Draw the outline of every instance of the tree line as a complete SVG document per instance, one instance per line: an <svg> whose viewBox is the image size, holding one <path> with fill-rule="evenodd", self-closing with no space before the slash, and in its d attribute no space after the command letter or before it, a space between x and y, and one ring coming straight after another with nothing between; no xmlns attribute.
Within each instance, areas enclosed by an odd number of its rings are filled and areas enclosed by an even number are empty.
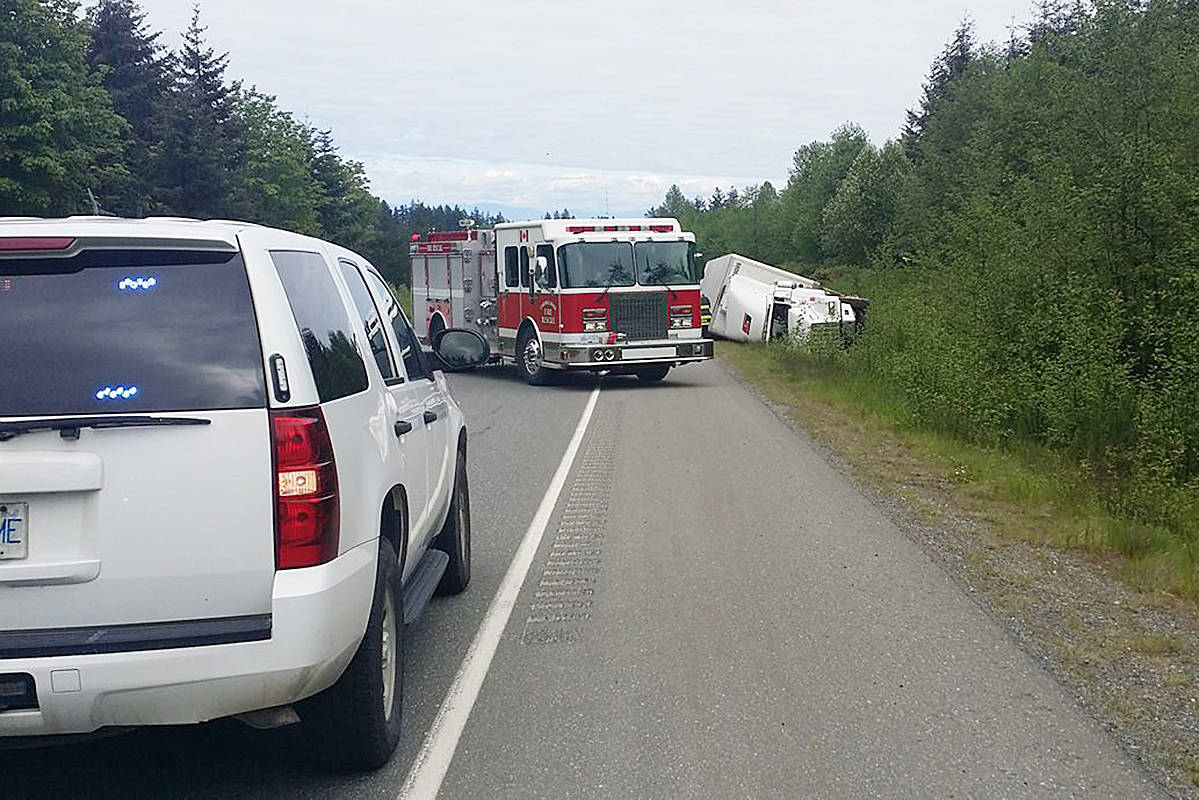
<svg viewBox="0 0 1199 800"><path fill-rule="evenodd" d="M455 228L464 216L491 225L499 218L453 206L427 206L419 201L394 208L371 193L363 165L340 155L331 130L317 128L280 107L275 97L227 77L228 54L218 54L207 43L198 5L178 50L167 49L135 0L101 0L82 14L75 0L7 0L0 26L0 216L50 216L99 213L133 217L160 216L237 219L279 227L327 239L363 253L395 283L408 281L408 235L434 227Z"/></svg>
<svg viewBox="0 0 1199 800"><path fill-rule="evenodd" d="M826 354L848 369L860 370L893 393L912 422L986 442L1025 439L1058 447L1114 489L1109 500L1152 524L1183 532L1192 545L1199 527L1199 0L1043 0L1032 22L1000 44L979 44L969 22L962 24L932 66L920 103L896 137L879 148L853 123L798 149L782 192L766 183L690 201L674 186L654 212L681 217L711 256L732 251L806 271L841 276L843 287L869 293L873 302L868 328L850 352Z"/></svg>

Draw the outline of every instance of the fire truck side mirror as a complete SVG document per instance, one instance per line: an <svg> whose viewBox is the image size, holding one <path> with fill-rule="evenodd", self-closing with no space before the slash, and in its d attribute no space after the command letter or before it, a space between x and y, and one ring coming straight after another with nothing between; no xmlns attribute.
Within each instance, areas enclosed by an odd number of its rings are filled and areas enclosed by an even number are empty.
<svg viewBox="0 0 1199 800"><path fill-rule="evenodd" d="M548 267L548 259L544 256L537 256L534 263L535 271L535 282L538 287L544 287L546 284L546 274Z"/></svg>

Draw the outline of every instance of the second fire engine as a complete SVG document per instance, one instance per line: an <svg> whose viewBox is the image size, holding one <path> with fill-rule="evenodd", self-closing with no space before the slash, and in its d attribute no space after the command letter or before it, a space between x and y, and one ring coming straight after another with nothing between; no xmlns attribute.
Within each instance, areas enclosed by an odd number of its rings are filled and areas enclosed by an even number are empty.
<svg viewBox="0 0 1199 800"><path fill-rule="evenodd" d="M646 381L662 380L672 367L713 358L713 343L701 331L700 271L693 234L684 232L676 219L548 219L500 224L493 230L463 230L416 236L410 247L415 327L420 336L430 341L448 327L474 327L488 340L497 360L515 364L530 384L546 383L556 370L584 370L634 374Z"/></svg>

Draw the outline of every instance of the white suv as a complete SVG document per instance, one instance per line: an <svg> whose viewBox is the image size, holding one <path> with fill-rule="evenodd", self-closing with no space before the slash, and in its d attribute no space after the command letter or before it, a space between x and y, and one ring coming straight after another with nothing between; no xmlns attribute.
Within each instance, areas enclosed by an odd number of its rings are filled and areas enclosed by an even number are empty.
<svg viewBox="0 0 1199 800"><path fill-rule="evenodd" d="M301 718L331 766L368 769L386 763L399 738L404 624L421 613L433 592L459 593L470 579L470 528L465 423L438 365L464 368L487 360L487 344L475 331L449 330L425 353L385 281L363 257L323 241L244 223L73 218L64 220L0 219L0 737L91 732L113 726L195 723L231 715L267 727Z"/></svg>

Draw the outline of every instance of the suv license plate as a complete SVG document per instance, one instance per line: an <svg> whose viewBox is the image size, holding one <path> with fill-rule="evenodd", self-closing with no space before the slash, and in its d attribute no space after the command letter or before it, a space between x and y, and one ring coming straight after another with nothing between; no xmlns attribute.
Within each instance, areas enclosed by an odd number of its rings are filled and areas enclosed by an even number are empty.
<svg viewBox="0 0 1199 800"><path fill-rule="evenodd" d="M28 503L10 503L0 502L0 560L14 560L28 558Z"/></svg>

